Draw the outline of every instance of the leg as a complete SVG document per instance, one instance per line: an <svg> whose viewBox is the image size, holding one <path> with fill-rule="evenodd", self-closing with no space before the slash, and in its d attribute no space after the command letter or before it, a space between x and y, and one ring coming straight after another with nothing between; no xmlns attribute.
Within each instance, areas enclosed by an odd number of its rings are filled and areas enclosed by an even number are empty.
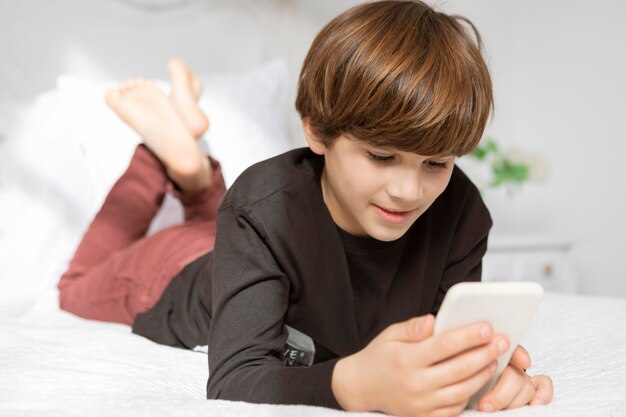
<svg viewBox="0 0 626 417"><path fill-rule="evenodd" d="M185 208L185 221L213 220L218 206L225 192L225 188L219 165L216 161L199 156L209 168L208 172L198 172L196 176L211 175L208 185L196 193L187 193L174 189L163 165L153 153L143 146L138 146L127 170L112 188L103 205L84 237L70 265L70 270L83 270L105 260L108 255L143 237L162 202L166 187L180 198ZM190 119L195 121L195 135L201 136L208 126L208 121L196 103L201 87L198 79L182 61L174 60L169 65L172 82L172 94L171 103L150 83L140 80L132 80L124 83L120 89L110 92L108 98L114 97L112 108L125 120L131 120L130 126L145 137L147 143L159 145L167 139L143 128L144 124L153 127L163 135L171 134L174 140L184 144L189 135L184 129L177 114L196 115ZM176 167L176 155L168 156L168 160ZM162 116L164 120L153 120ZM203 116L205 123L200 123ZM188 155L183 152L183 158Z"/></svg>
<svg viewBox="0 0 626 417"><path fill-rule="evenodd" d="M225 190L220 168L216 161L203 157L169 100L151 83L138 80L125 83L120 89L110 92L107 99L114 110L145 138L146 145L162 154L156 155L140 145L127 172L115 185L83 240L68 270L59 281L61 307L83 317L131 324L136 314L152 306L174 275L188 263L212 249L214 236L214 224L204 227L198 220L214 220L216 211ZM168 229L149 238L142 238L162 200L166 186L178 194L185 207L187 222L183 225ZM147 194L150 204L137 208L134 203L137 197ZM203 161L196 169L186 170L197 156ZM176 191L168 176L175 180L180 189Z"/></svg>
<svg viewBox="0 0 626 417"><path fill-rule="evenodd" d="M162 165L151 151L140 144L136 149L128 168L114 185L107 196L103 205L90 225L71 261L68 270L61 278L59 286L63 286L68 276L76 276L88 270L107 260L109 255L128 246L144 236L154 216L161 206L166 190L168 179Z"/></svg>
<svg viewBox="0 0 626 417"><path fill-rule="evenodd" d="M202 91L202 86L199 79L188 67L184 62L178 59L173 59L168 64L168 69L171 85L171 94L170 101L195 139L201 137L208 128L209 124L208 119L197 104L199 98ZM225 193L226 189L221 173L221 169L218 162L209 158L212 174L212 178L208 187L197 193L186 193L171 186L167 189L176 196L182 203L184 207L185 221L196 221L215 220L217 209Z"/></svg>
<svg viewBox="0 0 626 417"><path fill-rule="evenodd" d="M79 316L89 319L128 324L132 324L137 314L149 310L158 300L173 277L188 264L213 249L215 237L215 222L189 222L163 230L151 236L139 240L127 247L110 255L106 261L86 270L68 270L59 285L61 308Z"/></svg>
<svg viewBox="0 0 626 417"><path fill-rule="evenodd" d="M136 149L128 168L113 186L100 210L89 227L72 259L66 272L62 275L58 284L61 309L62 308L80 316L124 323L130 317L128 308L120 308L119 312L107 311L109 318L99 309L105 309L127 289L129 293L136 290L131 281L120 279L108 280L113 272L124 272L132 263L122 261L122 254L143 238L154 216L160 207L165 194L168 180L163 166L153 153L144 146L140 144ZM130 252L138 257L137 248ZM94 302L98 295L103 299Z"/></svg>
<svg viewBox="0 0 626 417"><path fill-rule="evenodd" d="M212 168L212 177L209 185L202 192L191 194L182 192L174 183L169 182L167 186L168 191L181 201L184 209L184 216L185 222L208 221L216 221L217 210L226 192L226 187L223 179L219 162L211 158L206 158Z"/></svg>

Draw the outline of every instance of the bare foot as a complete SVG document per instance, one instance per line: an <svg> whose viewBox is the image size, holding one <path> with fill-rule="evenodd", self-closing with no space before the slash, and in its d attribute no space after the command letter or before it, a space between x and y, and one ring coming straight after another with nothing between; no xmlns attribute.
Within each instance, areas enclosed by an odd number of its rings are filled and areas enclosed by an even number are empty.
<svg viewBox="0 0 626 417"><path fill-rule="evenodd" d="M171 83L171 99L174 106L190 131L195 138L199 138L205 133L209 126L209 121L198 105L197 102L202 92L202 85L199 79L181 59L171 59L167 66Z"/></svg>
<svg viewBox="0 0 626 417"><path fill-rule="evenodd" d="M106 102L126 123L141 135L146 146L163 162L170 177L184 192L193 193L201 191L208 186L211 176L211 168L207 158L202 155L194 138L170 101L156 86L151 80L133 79L122 83L119 88L108 91L106 95Z"/></svg>

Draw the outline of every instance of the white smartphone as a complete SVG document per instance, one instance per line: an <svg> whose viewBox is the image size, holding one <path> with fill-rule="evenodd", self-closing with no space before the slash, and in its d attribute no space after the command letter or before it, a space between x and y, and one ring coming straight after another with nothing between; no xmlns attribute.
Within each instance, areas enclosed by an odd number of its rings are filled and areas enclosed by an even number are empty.
<svg viewBox="0 0 626 417"><path fill-rule="evenodd" d="M492 326L495 334L503 334L507 336L510 342L509 351L499 357L497 370L491 379L475 394L470 399L467 408L475 409L479 399L493 388L509 362L511 357L540 303L543 295L543 288L538 283L530 282L469 282L456 284L448 290L436 318L434 330L434 336L449 330L482 321L488 321Z"/></svg>

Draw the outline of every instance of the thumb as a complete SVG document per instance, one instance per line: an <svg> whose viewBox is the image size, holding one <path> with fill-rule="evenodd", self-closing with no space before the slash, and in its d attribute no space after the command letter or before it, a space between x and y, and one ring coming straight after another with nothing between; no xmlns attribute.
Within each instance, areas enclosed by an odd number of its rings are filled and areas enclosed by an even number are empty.
<svg viewBox="0 0 626 417"><path fill-rule="evenodd" d="M412 342L418 342L424 340L432 335L434 326L434 316L430 314L427 315L413 318L406 321L394 324L387 327L381 335L384 339L389 341Z"/></svg>

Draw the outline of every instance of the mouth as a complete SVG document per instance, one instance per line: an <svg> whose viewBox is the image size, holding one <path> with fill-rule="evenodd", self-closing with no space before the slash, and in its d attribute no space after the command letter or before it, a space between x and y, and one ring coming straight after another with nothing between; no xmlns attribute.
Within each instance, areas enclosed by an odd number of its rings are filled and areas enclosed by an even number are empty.
<svg viewBox="0 0 626 417"><path fill-rule="evenodd" d="M388 223L397 224L403 223L405 221L414 213L416 209L408 210L402 210L387 208L383 208L373 203L375 210L381 219Z"/></svg>

